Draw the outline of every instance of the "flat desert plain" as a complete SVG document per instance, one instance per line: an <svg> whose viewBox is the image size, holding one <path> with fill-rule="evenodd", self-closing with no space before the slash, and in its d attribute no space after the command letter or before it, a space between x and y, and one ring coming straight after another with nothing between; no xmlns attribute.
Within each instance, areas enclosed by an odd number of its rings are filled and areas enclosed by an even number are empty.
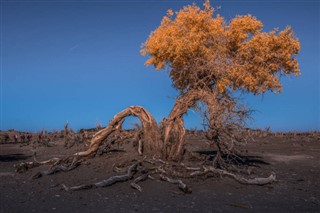
<svg viewBox="0 0 320 213"><path fill-rule="evenodd" d="M13 212L116 212L292 212L320 212L320 140L319 133L311 134L267 134L263 136L256 136L253 141L239 148L250 168L251 172L250 177L268 177L273 171L276 175L277 181L271 184L262 186L241 184L227 177L202 177L182 180L192 189L192 193L183 193L176 185L156 179L154 180L148 179L138 184L142 187L142 193L130 186L130 181L119 183L106 187L75 191L65 191L61 185L71 186L97 182L117 174L111 169L115 164L133 158L129 144L124 148L124 152L112 152L87 159L82 165L69 172L61 172L36 179L31 178L35 173L50 168L46 166L34 168L23 173L16 173L13 165L33 160L33 154L36 150L38 160L43 160L55 157L60 157L84 150L84 146L80 144L67 149L62 141L53 141L51 146L35 146L19 143L12 143L0 144L0 212L4 213ZM189 132L185 141L185 148L193 152L198 152L207 154L214 153L203 139Z"/></svg>

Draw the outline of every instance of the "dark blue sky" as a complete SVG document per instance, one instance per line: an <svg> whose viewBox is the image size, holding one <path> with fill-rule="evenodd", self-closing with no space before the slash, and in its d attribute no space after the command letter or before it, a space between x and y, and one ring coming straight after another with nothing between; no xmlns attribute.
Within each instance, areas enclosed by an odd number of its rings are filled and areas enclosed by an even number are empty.
<svg viewBox="0 0 320 213"><path fill-rule="evenodd" d="M145 67L144 63L147 58L141 56L139 52L141 45L147 38L151 31L158 27L168 8L177 10L193 1L137 1L133 0L119 1L12 1L1 0L1 130L14 128L19 130L60 129L68 121L73 129L94 127L97 121L105 126L115 114L131 105L141 105L151 112L158 122L168 115L174 103L174 98L177 93L171 86L171 82L166 72L157 72L151 67ZM243 99L255 110L251 127L260 128L270 127L274 130L296 131L320 130L320 93L319 41L320 11L319 1L229 1L212 1L212 5L222 7L217 11L228 20L238 15L251 13L264 23L264 30L268 31L278 26L281 31L288 25L292 27L301 43L301 51L298 57L302 75L298 78L285 76L282 80L284 85L282 94L267 93L262 96L243 95ZM200 119L191 110L185 118L187 127L199 127ZM203 2L197 1L199 5Z"/></svg>

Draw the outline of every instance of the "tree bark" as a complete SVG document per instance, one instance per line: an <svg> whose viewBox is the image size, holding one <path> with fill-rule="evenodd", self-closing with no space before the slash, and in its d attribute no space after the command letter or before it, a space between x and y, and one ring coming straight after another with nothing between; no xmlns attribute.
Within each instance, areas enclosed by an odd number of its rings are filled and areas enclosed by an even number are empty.
<svg viewBox="0 0 320 213"><path fill-rule="evenodd" d="M164 147L166 155L166 158L177 161L181 160L183 153L183 146L185 131L183 116L189 109L195 106L198 101L204 102L208 106L210 119L210 125L214 118L214 114L213 111L217 103L216 94L213 90L191 90L179 98L176 102L172 110L169 115L168 119L164 120Z"/></svg>

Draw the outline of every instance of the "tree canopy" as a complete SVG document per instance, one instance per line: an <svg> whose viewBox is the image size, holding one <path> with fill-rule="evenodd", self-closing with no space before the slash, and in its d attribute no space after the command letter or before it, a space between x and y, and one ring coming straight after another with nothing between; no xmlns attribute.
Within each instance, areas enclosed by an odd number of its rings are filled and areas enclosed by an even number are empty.
<svg viewBox="0 0 320 213"><path fill-rule="evenodd" d="M173 81L173 86L183 94L192 88L201 89L207 88L214 89L220 93L224 93L229 90L239 90L256 94L260 94L269 90L275 92L281 92L282 85L279 79L280 75L294 74L299 77L300 73L298 62L295 57L298 53L300 49L300 44L292 29L288 27L281 31L276 28L269 32L262 32L263 27L263 23L250 14L241 16L237 16L228 22L222 16L214 14L214 9L208 0L204 3L204 8L202 9L195 4L186 6L175 14L172 10L167 10L167 15L163 17L160 26L154 31L150 35L141 50L141 54L150 56L145 65L153 65L157 70L164 69L169 69L170 75Z"/></svg>

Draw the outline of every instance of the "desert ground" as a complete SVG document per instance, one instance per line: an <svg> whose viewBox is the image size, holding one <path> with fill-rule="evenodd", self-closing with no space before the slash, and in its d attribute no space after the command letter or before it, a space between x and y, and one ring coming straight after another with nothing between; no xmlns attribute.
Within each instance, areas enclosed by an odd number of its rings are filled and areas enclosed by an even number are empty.
<svg viewBox="0 0 320 213"><path fill-rule="evenodd" d="M47 169L48 166L37 167L22 173L16 173L14 165L22 162L33 161L33 156L36 151L37 160L44 160L54 157L61 157L85 150L84 143L77 143L68 148L63 140L59 138L52 140L47 144L8 141L0 144L0 212L6 213L11 212L138 212L320 212L320 132L304 133L263 133L254 135L254 140L238 148L251 172L250 177L268 177L273 171L276 175L277 181L271 184L261 186L241 184L227 177L202 177L182 180L192 189L192 193L183 193L176 185L156 179L154 180L148 179L138 184L142 187L142 192L132 188L129 181L115 184L108 187L94 188L76 191L66 191L61 185L71 186L100 181L117 174L112 170L114 165L134 159L133 150L130 143L124 145L121 152L117 151L105 153L88 159L80 166L70 172L61 172L36 179L31 178L36 172ZM189 131L185 140L185 148L191 152L201 153L205 155L214 155L214 151L199 134Z"/></svg>

